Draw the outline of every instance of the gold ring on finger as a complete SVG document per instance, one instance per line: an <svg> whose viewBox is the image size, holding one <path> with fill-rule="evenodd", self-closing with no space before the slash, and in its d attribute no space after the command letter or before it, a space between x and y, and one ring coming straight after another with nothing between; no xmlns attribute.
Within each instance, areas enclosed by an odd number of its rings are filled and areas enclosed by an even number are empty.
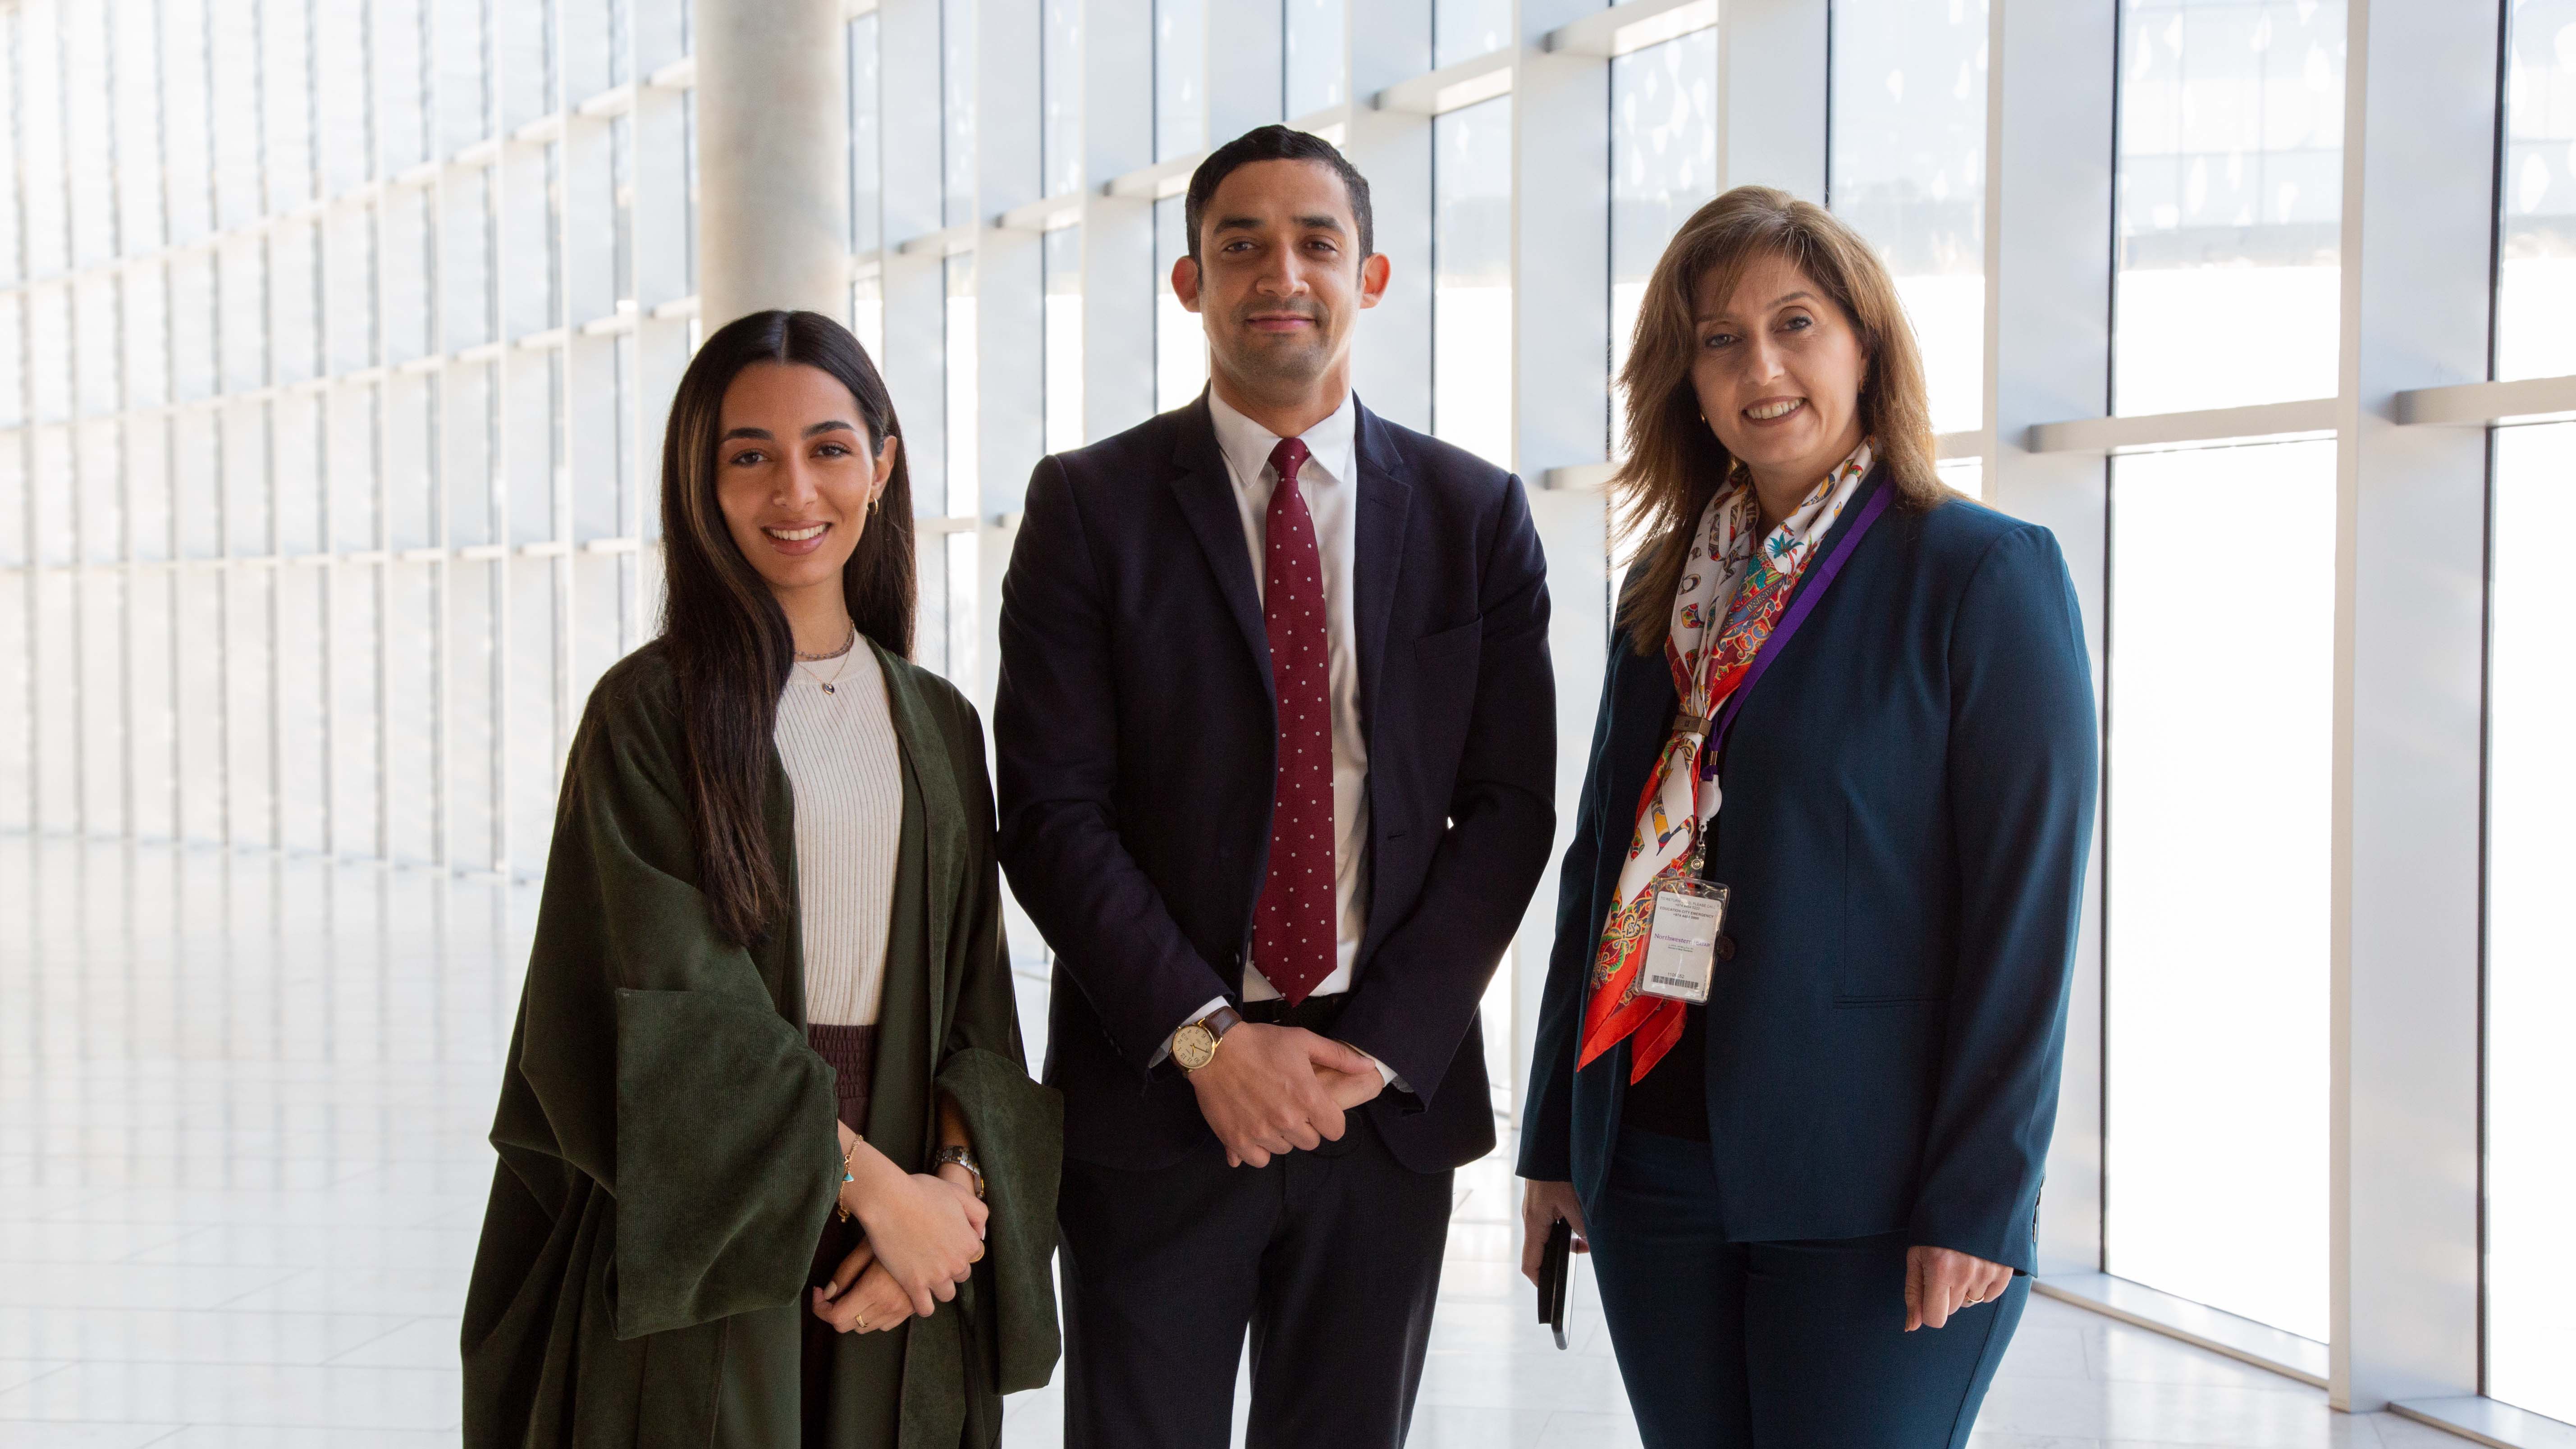
<svg viewBox="0 0 2576 1449"><path fill-rule="evenodd" d="M868 1331L864 1312L854 1316L854 1330L863 1334Z"/></svg>

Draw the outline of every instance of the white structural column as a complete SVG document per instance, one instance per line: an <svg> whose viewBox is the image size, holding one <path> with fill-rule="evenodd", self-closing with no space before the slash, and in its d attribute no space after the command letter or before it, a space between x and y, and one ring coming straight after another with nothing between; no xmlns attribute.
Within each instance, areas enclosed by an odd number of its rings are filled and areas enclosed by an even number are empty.
<svg viewBox="0 0 2576 1449"><path fill-rule="evenodd" d="M699 167L700 316L708 331L752 311L775 307L802 308L844 317L847 309L849 185L843 0L693 0Z"/></svg>
<svg viewBox="0 0 2576 1449"><path fill-rule="evenodd" d="M1596 489L1545 490L1550 470L1593 463L1607 455L1610 426L1610 292L1609 61L1607 56L1548 52L1540 47L1546 33L1599 8L1582 0L1522 0L1512 99L1513 467L1523 480L1547 561L1551 611L1550 646L1557 684L1557 835L1545 870L1514 942L1511 1019L1486 1021L1487 1032L1509 1032L1512 1045L1511 1102L1518 1113L1557 924L1558 864L1571 837L1607 657L1609 580L1605 496Z"/></svg>
<svg viewBox="0 0 2576 1449"><path fill-rule="evenodd" d="M2492 14L2468 24L2456 0L2350 0L2347 56L2335 634L2332 904L2331 1401L2360 1412L2400 1399L2468 1395L2478 1390L2480 956L2486 441L2481 428L2401 427L2394 421L2399 390L2482 380L2488 369L2494 199L2487 157L2495 146L2499 33Z"/></svg>
<svg viewBox="0 0 2576 1449"><path fill-rule="evenodd" d="M2113 8L2042 0L1996 0L1990 11L1985 222L1986 336L1985 499L2003 512L2050 527L2064 552L2084 614L2096 696L2108 714L2117 702L2106 699L2107 465L2103 455L2032 452L2031 431L2038 424L2105 415L2108 403L2111 308L2112 115L2101 99L2112 90L2117 39ZM2039 1220L2039 1259L2043 1273L2095 1273L2102 1268L2103 1154L2103 855L2098 815L2076 949L2058 1113Z"/></svg>

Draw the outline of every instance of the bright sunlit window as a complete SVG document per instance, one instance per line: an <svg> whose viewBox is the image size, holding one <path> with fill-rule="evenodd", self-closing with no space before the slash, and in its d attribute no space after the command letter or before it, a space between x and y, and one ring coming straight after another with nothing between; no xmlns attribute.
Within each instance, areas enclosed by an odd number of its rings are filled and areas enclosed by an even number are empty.
<svg viewBox="0 0 2576 1449"><path fill-rule="evenodd" d="M1985 137L1988 17L1986 0L1953 0L1947 5L1910 0L1839 0L1833 9L1832 208L1878 248L1898 286L1922 350L1936 431L1974 431L1983 422Z"/></svg>
<svg viewBox="0 0 2576 1449"><path fill-rule="evenodd" d="M1506 96L1447 113L1434 120L1434 270L1433 432L1503 467L1512 467L1512 418L1511 161L1511 98Z"/></svg>
<svg viewBox="0 0 2576 1449"><path fill-rule="evenodd" d="M2130 0L2123 8L2117 205L2119 252L2113 370L2115 412L2143 414L2333 396L2337 389L2345 4L2340 0Z"/></svg>
<svg viewBox="0 0 2576 1449"><path fill-rule="evenodd" d="M2322 441L2122 457L2113 461L2106 773L2107 1265L2109 1272L2316 1340L2327 1337L2328 955L2335 446Z"/></svg>
<svg viewBox="0 0 2576 1449"><path fill-rule="evenodd" d="M2567 1251L2567 1227L2576 1204L2576 1150L2571 1150L2571 1110L2576 1108L2576 1058L2567 1047L2576 1030L2576 955L2565 929L2565 903L2576 860L2567 822L2576 817L2576 764L2565 747L2576 694L2568 669L2570 632L2576 632L2576 579L2552 545L2576 531L2576 425L2500 429L2495 440L2490 708L2486 1066L2486 1283L2488 1392L2494 1397L2576 1423L2576 1262Z"/></svg>

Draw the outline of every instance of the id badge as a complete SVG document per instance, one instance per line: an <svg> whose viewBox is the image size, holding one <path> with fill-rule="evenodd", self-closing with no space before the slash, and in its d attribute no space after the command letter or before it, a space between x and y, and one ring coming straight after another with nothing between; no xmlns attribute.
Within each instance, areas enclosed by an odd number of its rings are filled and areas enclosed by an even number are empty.
<svg viewBox="0 0 2576 1449"><path fill-rule="evenodd" d="M1637 982L1640 993L1702 1005L1709 999L1714 974L1717 944L1730 895L1728 886L1698 879L1684 879L1657 885L1649 923L1647 949Z"/></svg>

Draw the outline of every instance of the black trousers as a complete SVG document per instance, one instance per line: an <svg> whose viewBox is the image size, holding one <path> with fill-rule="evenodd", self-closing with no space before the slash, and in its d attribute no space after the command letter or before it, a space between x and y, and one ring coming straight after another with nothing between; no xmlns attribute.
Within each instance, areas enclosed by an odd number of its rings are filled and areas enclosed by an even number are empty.
<svg viewBox="0 0 2576 1449"><path fill-rule="evenodd" d="M1404 1442L1424 1362L1451 1208L1452 1173L1417 1174L1395 1161L1364 1110L1349 1114L1343 1138L1254 1167L1229 1167L1216 1144L1170 1167L1138 1173L1067 1160L1059 1200L1065 1344L1065 1444L1068 1449L1220 1449L1229 1443L1234 1383L1248 1328L1252 1354L1248 1449L1395 1449Z"/></svg>
<svg viewBox="0 0 2576 1449"><path fill-rule="evenodd" d="M1605 1189L1586 1216L1594 1265L1612 1342L1647 1449L1957 1449L1963 1446L2028 1297L2029 1279L2019 1276L1997 1301L1961 1310L1942 1328L1903 1332L1906 1244L1901 1233L1847 1240L1738 1243L1726 1241L1719 1221L1709 1145L1628 1128L1620 1133Z"/></svg>

